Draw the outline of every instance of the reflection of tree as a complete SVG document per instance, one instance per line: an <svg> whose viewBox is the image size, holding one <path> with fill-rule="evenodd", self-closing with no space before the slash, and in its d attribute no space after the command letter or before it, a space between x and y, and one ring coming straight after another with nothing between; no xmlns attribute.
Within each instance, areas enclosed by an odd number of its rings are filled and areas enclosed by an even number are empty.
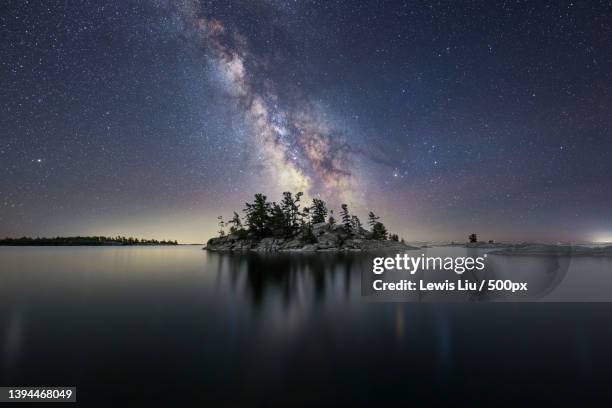
<svg viewBox="0 0 612 408"><path fill-rule="evenodd" d="M260 307L265 300L275 294L280 294L284 306L288 307L299 295L303 295L310 288L316 302L324 301L330 283L334 286L337 279L342 278L341 288L346 297L350 296L351 278L360 254L326 253L300 254L269 254L253 252L244 253L210 253L211 257L216 261L219 276L226 274L231 288L237 291L240 282L244 279L246 293L250 298L255 306Z"/></svg>
<svg viewBox="0 0 612 408"><path fill-rule="evenodd" d="M365 288L364 296L372 295L372 281L378 277L371 273L372 253L261 253L255 252L233 253L222 253L208 252L211 264L217 266L219 284L226 281L235 293L243 292L247 299L257 308L273 299L280 300L285 310L302 300L321 303L332 298L345 297L350 298L353 278L362 279L360 287ZM484 280L496 279L528 282L529 287L528 292L487 291L486 284L482 292L477 291L458 293L462 297L474 301L485 301L511 299L541 298L556 288L565 276L570 258L556 254L534 256L488 256L483 271L468 271L458 276L451 271L448 279L465 280L479 284ZM426 301L437 298L430 292L417 291L416 293L407 293L389 294L398 300ZM412 277L415 281L443 279L442 271L429 271L426 276L424 270L420 270ZM468 248L464 256L475 258L483 255L482 249Z"/></svg>

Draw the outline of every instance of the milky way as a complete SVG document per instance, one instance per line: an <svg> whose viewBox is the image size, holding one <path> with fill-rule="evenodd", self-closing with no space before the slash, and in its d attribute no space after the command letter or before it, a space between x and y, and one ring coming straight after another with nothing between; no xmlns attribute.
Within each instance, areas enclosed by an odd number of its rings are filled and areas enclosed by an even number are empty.
<svg viewBox="0 0 612 408"><path fill-rule="evenodd" d="M299 97L296 107L286 108L275 90L278 86L265 70L270 62L250 51L248 40L238 32L227 28L221 21L204 17L197 2L181 3L177 10L185 34L202 48L218 72L227 91L237 104L249 126L250 142L257 153L253 155L254 167L261 173L264 180L275 180L275 191L305 192L307 200L311 196L322 197L337 204L341 201L355 204L359 185L351 170L352 164L352 152L343 136L320 118L314 107L306 99Z"/></svg>

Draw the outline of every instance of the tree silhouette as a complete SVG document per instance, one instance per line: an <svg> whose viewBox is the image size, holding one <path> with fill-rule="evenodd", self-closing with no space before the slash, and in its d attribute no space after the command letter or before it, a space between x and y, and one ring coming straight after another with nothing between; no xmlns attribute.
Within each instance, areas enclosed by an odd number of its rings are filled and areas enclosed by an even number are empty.
<svg viewBox="0 0 612 408"><path fill-rule="evenodd" d="M324 201L320 199L314 198L312 201L311 212L312 210L312 220L311 220L313 224L323 223L325 222L328 210L327 211L326 205Z"/></svg>
<svg viewBox="0 0 612 408"><path fill-rule="evenodd" d="M371 210L368 214L369 221L368 222L371 228L375 228L374 227L380 218L380 217L375 215Z"/></svg>
<svg viewBox="0 0 612 408"><path fill-rule="evenodd" d="M310 218L310 207L305 207L302 209L301 218L301 224L302 228L305 224L309 224L311 223Z"/></svg>
<svg viewBox="0 0 612 408"><path fill-rule="evenodd" d="M250 232L259 237L263 237L269 232L270 212L270 203L267 202L267 197L260 193L255 194L255 199L253 203L246 203L246 207L244 210L246 214L246 224Z"/></svg>
<svg viewBox="0 0 612 408"><path fill-rule="evenodd" d="M352 229L358 233L360 232L362 228L362 224L359 218L355 215L354 214L351 218Z"/></svg>
<svg viewBox="0 0 612 408"><path fill-rule="evenodd" d="M333 210L330 210L330 216L328 222L330 226L334 226L336 223L336 221L334 217L333 216L334 213Z"/></svg>
<svg viewBox="0 0 612 408"><path fill-rule="evenodd" d="M477 243L478 241L477 234L473 233L471 234L470 234L468 238L470 243Z"/></svg>
<svg viewBox="0 0 612 408"><path fill-rule="evenodd" d="M221 237L225 235L225 231L224 230L225 224L221 215L220 214L217 218L218 220L218 224L219 228L220 228L218 232Z"/></svg>
<svg viewBox="0 0 612 408"><path fill-rule="evenodd" d="M234 212L231 221L224 222L222 216L218 216L219 226L219 233L221 237L225 236L225 226L229 227L229 233L237 235L240 239L248 237L259 239L267 237L288 238L298 237L303 242L316 242L317 238L314 234L313 225L325 222L327 216L328 228L333 230L337 222L332 209L328 210L324 201L316 198L312 200L312 206L301 208L300 203L303 193L299 192L294 195L290 192L284 192L280 202L269 202L264 194L260 193L254 194L254 201L245 203L245 217L244 222L238 213ZM399 243L400 237L396 234L389 234L384 224L380 222L380 218L371 211L368 214L368 223L371 229L368 238L380 240L390 239ZM340 216L344 232L350 236L354 234L361 234L363 230L362 223L358 217L350 214L347 204L342 204ZM127 244L134 243L138 241L133 238L117 237L116 239Z"/></svg>
<svg viewBox="0 0 612 408"><path fill-rule="evenodd" d="M380 240L386 240L388 235L386 228L382 222L379 222L380 217L375 215L371 210L368 214L369 222L370 227L371 225L372 233L372 238Z"/></svg>
<svg viewBox="0 0 612 408"><path fill-rule="evenodd" d="M287 236L291 236L298 232L300 227L300 218L301 214L299 208L299 202L304 193L298 192L294 198L291 192L283 192L283 199L281 203L281 207L284 215L285 221L284 229Z"/></svg>
<svg viewBox="0 0 612 408"><path fill-rule="evenodd" d="M238 234L243 231L243 226L240 217L238 213L234 211L233 216L231 220L226 223L231 224L230 230L229 230L231 234Z"/></svg>
<svg viewBox="0 0 612 408"><path fill-rule="evenodd" d="M342 204L341 207L342 208L341 215L342 222L344 230L347 234L351 234L352 232L352 228L351 217L349 213L347 204Z"/></svg>
<svg viewBox="0 0 612 408"><path fill-rule="evenodd" d="M282 237L286 235L287 229L287 220L286 215L281 206L275 202L272 202L271 212L268 223L267 228L268 231L271 231L271 234L276 237Z"/></svg>
<svg viewBox="0 0 612 408"><path fill-rule="evenodd" d="M380 222L376 222L373 227L372 230L372 237L375 239L382 240L386 240L387 238L387 231L385 226Z"/></svg>

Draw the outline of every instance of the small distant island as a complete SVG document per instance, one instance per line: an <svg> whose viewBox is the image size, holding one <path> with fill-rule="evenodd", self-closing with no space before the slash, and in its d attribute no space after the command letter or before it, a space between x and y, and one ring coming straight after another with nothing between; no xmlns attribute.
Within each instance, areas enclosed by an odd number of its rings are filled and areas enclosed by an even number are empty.
<svg viewBox="0 0 612 408"><path fill-rule="evenodd" d="M7 246L122 246L145 245L178 245L177 241L168 240L144 239L120 236L115 237L95 236L76 236L74 237L32 238L28 237L0 239L0 245Z"/></svg>
<svg viewBox="0 0 612 408"><path fill-rule="evenodd" d="M217 237L210 239L204 249L212 251L260 251L264 252L285 251L343 251L402 250L419 249L408 245L396 234L390 234L378 216L370 211L368 215L369 230L364 228L359 217L350 213L347 204L342 204L338 221L334 216L334 211L328 208L323 200L314 197L311 204L301 207L300 202L304 193L284 192L280 203L268 201L264 194L255 194L253 203L245 203L243 219L236 211L227 223L222 216L217 217L220 229ZM229 227L228 233L224 230Z"/></svg>
<svg viewBox="0 0 612 408"><path fill-rule="evenodd" d="M468 238L469 242L465 244L458 244L463 247L474 249L490 249L489 254L495 255L512 256L560 256L573 257L577 256L602 257L612 257L612 245L593 245L589 246L585 245L557 244L531 243L527 242L517 243L498 243L491 240L487 242L478 241L477 235L473 233ZM453 243L448 246L458 246Z"/></svg>

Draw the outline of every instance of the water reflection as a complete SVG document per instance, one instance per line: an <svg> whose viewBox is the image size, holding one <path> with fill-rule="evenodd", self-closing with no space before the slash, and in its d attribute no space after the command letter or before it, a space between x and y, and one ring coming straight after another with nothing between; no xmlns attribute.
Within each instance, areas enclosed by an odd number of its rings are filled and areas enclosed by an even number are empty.
<svg viewBox="0 0 612 408"><path fill-rule="evenodd" d="M347 298L351 296L351 292L353 275L358 274L361 269L356 266L362 266L368 260L363 257L338 253L312 254L276 254L254 253L233 254L221 253L211 253L207 255L211 262L217 265L217 274L219 279L223 279L223 275L227 275L231 288L236 291L244 289L254 305L259 307L265 299L266 295L280 293L284 305L289 306L293 298L300 293L311 297L314 302L320 302L324 300L329 286L340 285L341 291Z"/></svg>
<svg viewBox="0 0 612 408"><path fill-rule="evenodd" d="M601 297L590 298L565 284L574 259L565 252L534 256L498 256L479 249L451 248L446 247L424 249L410 252L410 256L449 257L485 257L485 269L481 271L467 271L460 275L452 271L420 269L414 274L390 270L380 275L372 274L372 259L377 256L392 256L396 254L352 253L281 254L251 253L208 253L209 261L216 266L216 272L219 280L227 279L233 291L244 291L255 307L260 307L265 301L267 296L280 296L285 307L290 307L293 297L304 297L315 302L320 302L328 297L326 293L332 285L336 297L339 293L348 300L351 296L362 296L361 300L424 302L501 301L527 301L550 300L584 301L595 300L602 301ZM428 291L418 288L414 291L374 291L373 284L376 279L382 279L386 282L398 282L403 279L427 282L457 282L461 280L464 286L473 283L477 290L455 291ZM612 290L612 275L602 276L597 259L582 258L579 262L581 279L584 285L600 288L604 285ZM509 281L527 284L528 291L488 290L488 281ZM606 299L612 300L612 291ZM481 281L485 282L480 291Z"/></svg>

